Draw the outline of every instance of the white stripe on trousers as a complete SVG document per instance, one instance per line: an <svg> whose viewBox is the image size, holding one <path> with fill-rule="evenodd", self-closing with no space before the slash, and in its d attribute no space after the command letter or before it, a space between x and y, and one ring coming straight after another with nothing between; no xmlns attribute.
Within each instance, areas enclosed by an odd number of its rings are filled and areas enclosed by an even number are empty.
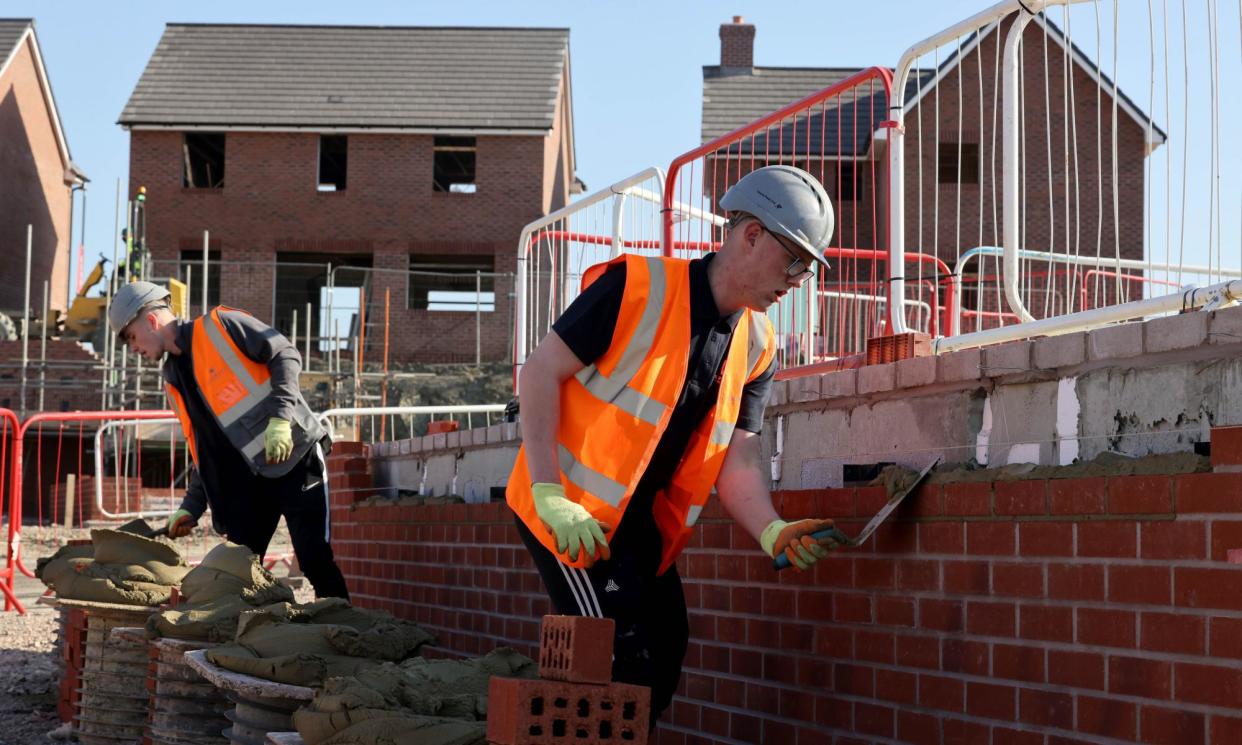
<svg viewBox="0 0 1242 745"><path fill-rule="evenodd" d="M589 578L583 569L568 567L558 560L557 563L566 579L567 584L576 601L583 616L598 617L603 617L598 601Z"/></svg>
<svg viewBox="0 0 1242 745"><path fill-rule="evenodd" d="M330 501L329 496L328 473L325 461L320 443L316 442L315 447L315 452L320 461L321 467L321 477L324 495L325 506L324 529L324 543L330 543Z"/></svg>

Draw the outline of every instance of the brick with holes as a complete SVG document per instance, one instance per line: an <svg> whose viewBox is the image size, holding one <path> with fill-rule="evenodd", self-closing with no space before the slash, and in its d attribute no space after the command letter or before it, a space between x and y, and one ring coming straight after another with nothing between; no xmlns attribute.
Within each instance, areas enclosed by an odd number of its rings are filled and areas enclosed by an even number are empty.
<svg viewBox="0 0 1242 745"><path fill-rule="evenodd" d="M487 740L495 745L558 745L562 743L577 743L643 745L648 741L650 688L620 683L596 685L539 680L492 677L489 686Z"/></svg>
<svg viewBox="0 0 1242 745"><path fill-rule="evenodd" d="M611 681L613 643L615 627L613 619L576 616L545 615L543 619L540 655L540 678L576 683L605 684Z"/></svg>

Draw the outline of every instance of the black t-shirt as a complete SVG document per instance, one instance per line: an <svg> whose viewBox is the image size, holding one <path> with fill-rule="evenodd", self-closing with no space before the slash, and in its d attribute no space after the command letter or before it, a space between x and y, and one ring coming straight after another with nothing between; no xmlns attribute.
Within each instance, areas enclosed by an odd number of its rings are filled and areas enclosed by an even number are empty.
<svg viewBox="0 0 1242 745"><path fill-rule="evenodd" d="M727 316L721 314L712 295L707 269L715 254L690 262L689 273L691 314L689 360L687 375L673 413L631 500L631 508L639 501L649 504L655 493L670 482L696 428L715 405L718 395L722 363L731 341L733 330L743 313L739 311ZM609 349L620 309L626 276L625 264L621 263L610 268L577 297L553 325L553 329L584 365L590 365ZM763 415L776 367L774 360L762 374L743 388L737 428L757 433L762 429Z"/></svg>

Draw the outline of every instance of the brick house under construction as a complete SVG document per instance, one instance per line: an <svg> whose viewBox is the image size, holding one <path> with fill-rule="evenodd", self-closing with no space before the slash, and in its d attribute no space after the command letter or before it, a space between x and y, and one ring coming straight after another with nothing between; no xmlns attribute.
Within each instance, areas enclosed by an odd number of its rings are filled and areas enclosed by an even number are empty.
<svg viewBox="0 0 1242 745"><path fill-rule="evenodd" d="M290 333L295 310L304 336L306 305L311 303L311 336L352 336L356 330L357 290L333 292L333 327L321 329L327 317L328 264L334 268L334 286L366 290L367 359L378 358L387 299L393 361L445 362L475 360L477 322L483 360L506 360L512 337L512 273L517 237L524 224L564 205L576 189L568 29L169 24L118 122L131 133L130 193L146 186L146 239L155 276L186 276L186 264L193 263L193 312L199 311L203 232L209 230L209 302L240 307Z"/></svg>
<svg viewBox="0 0 1242 745"><path fill-rule="evenodd" d="M1021 67L1025 87L1024 114L1023 248L1064 254L1068 246L1095 256L1097 240L1104 256L1143 259L1144 168L1147 156L1166 141L1165 133L1121 91L1117 91L1117 219L1112 218L1113 164L1111 159L1113 82L1051 22L1037 16L1024 31ZM906 89L905 144L905 251L936 255L952 268L958 254L978 246L1000 246L1002 208L999 54L1013 19L969 37L935 69L913 69ZM888 194L884 121L889 118L887 97L881 89L864 87L790 122L784 122L727 153L732 167L719 166L711 192L718 195L747 171L750 152L809 168L823 181L837 209L836 247L887 250ZM721 63L703 68L702 142L707 142L855 75L861 68L796 68L755 66L753 48L756 28L738 17L720 27ZM994 311L1003 302L995 288L996 261L984 265L992 288L981 298L965 283L964 308ZM1033 315L1066 313L1064 288L1055 285L1046 309L1039 289L1026 295ZM1072 158L1075 170L1068 174L1062 165ZM1129 284L1129 293L1142 292L1137 282ZM1097 192L1103 194L1103 208L1097 211ZM1097 150L1097 117L1102 148ZM976 262L966 272L980 270Z"/></svg>

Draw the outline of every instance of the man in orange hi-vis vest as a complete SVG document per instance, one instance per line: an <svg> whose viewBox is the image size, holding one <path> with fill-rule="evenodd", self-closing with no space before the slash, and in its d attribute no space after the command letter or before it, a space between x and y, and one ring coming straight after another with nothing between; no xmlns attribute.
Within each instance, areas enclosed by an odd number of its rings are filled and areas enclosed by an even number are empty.
<svg viewBox="0 0 1242 745"><path fill-rule="evenodd" d="M286 337L244 312L220 306L189 323L178 320L168 306L169 290L149 282L137 281L120 286L109 307L109 322L123 343L151 364L161 364L168 400L178 417L194 463L180 508L168 519L168 535L173 538L187 536L210 504L215 530L263 557L282 515L286 521L298 563L319 597L348 597L347 586L331 551L325 449L331 445L325 428L303 399L298 384L302 358Z"/></svg>
<svg viewBox="0 0 1242 745"><path fill-rule="evenodd" d="M524 444L507 483L507 502L559 614L602 616L615 620L613 680L651 687L651 727L669 704L679 681L689 634L685 600L675 563L714 487L726 511L771 557L784 552L800 570L824 557L833 544L816 541L811 535L832 525L830 520L781 521L774 509L759 450L763 412L775 370L775 334L764 311L813 276L833 232L833 209L821 184L804 170L771 165L744 176L719 200L730 221L719 252L694 260L627 255L586 271L581 292L530 356L518 378Z"/></svg>

